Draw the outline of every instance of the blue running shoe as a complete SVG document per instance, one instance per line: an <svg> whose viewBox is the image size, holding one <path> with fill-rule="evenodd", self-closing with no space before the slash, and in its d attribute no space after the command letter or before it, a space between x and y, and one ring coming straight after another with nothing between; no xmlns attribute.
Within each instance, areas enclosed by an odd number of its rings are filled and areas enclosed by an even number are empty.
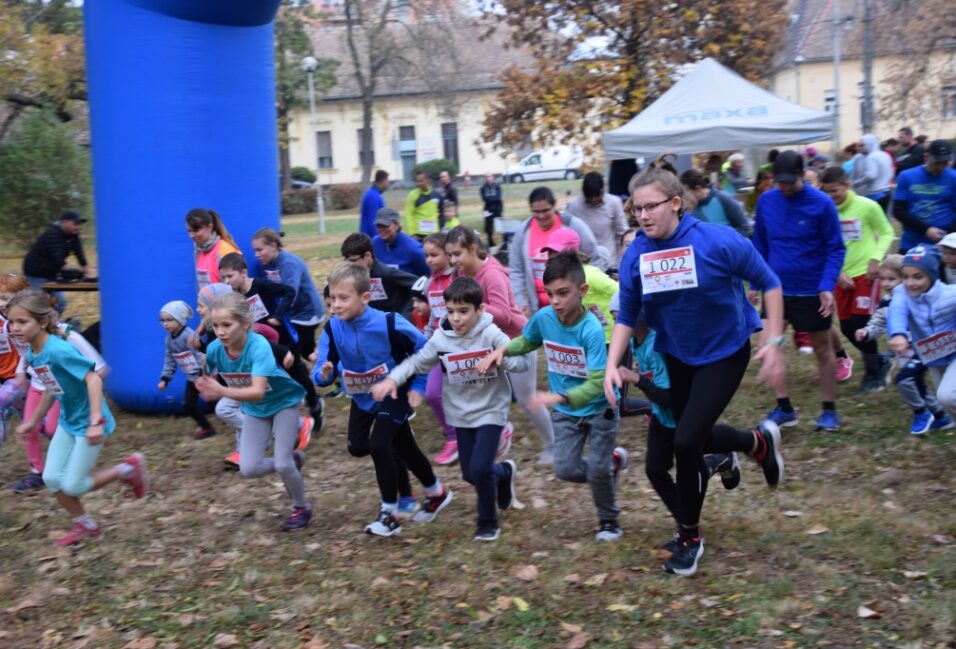
<svg viewBox="0 0 956 649"><path fill-rule="evenodd" d="M948 414L942 413L944 414L934 416L934 420L931 426L931 430L946 430L954 428L956 425Z"/></svg>
<svg viewBox="0 0 956 649"><path fill-rule="evenodd" d="M921 413L914 414L913 421L909 432L913 435L922 435L928 432L935 423L935 418L933 414L925 410Z"/></svg>
<svg viewBox="0 0 956 649"><path fill-rule="evenodd" d="M768 414L766 418L774 423L779 427L792 427L798 424L797 410L795 409L788 412L778 406Z"/></svg>
<svg viewBox="0 0 956 649"><path fill-rule="evenodd" d="M835 431L840 429L840 424L839 417L836 411L828 410L823 410L816 421L816 429L818 430Z"/></svg>
<svg viewBox="0 0 956 649"><path fill-rule="evenodd" d="M399 498L398 513L404 516L410 516L416 513L420 507L417 499L414 495L409 497L403 497Z"/></svg>

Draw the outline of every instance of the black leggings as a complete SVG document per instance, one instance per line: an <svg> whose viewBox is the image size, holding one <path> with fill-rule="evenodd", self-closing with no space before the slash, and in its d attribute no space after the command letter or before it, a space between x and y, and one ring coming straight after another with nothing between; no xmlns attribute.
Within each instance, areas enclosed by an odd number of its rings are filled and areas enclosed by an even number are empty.
<svg viewBox="0 0 956 649"><path fill-rule="evenodd" d="M192 381L187 381L184 396L184 410L186 414L194 420L201 429L206 430L214 429L213 427L202 411L199 405L199 392Z"/></svg>
<svg viewBox="0 0 956 649"><path fill-rule="evenodd" d="M674 434L674 455L676 460L677 520L687 528L698 525L709 476L709 472L703 458L704 453L750 452L754 444L753 432L715 424L734 395L743 377L749 363L751 347L748 339L740 349L724 359L700 366L690 366L669 355L665 355L671 386L671 398L677 424Z"/></svg>
<svg viewBox="0 0 956 649"><path fill-rule="evenodd" d="M298 336L298 341L296 349L301 358L307 360L312 353L316 350L316 330L319 325L302 325L293 323Z"/></svg>
<svg viewBox="0 0 956 649"><path fill-rule="evenodd" d="M435 484L436 478L429 461L420 450L407 420L399 423L385 413L374 414L364 411L353 401L351 407L348 425L348 449L350 454L356 457L372 456L375 472L381 495L382 502L393 503L400 497L407 497L412 495L408 474L408 468L424 486L429 487Z"/></svg>
<svg viewBox="0 0 956 649"><path fill-rule="evenodd" d="M870 317L869 315L852 314L848 319L840 320L840 329L844 337L863 354L878 354L878 346L875 339L871 339L862 341L858 341L855 337L856 330L865 327L869 321Z"/></svg>
<svg viewBox="0 0 956 649"><path fill-rule="evenodd" d="M488 246L490 247L494 246L494 225L496 217L492 216L484 216L484 227L488 240Z"/></svg>

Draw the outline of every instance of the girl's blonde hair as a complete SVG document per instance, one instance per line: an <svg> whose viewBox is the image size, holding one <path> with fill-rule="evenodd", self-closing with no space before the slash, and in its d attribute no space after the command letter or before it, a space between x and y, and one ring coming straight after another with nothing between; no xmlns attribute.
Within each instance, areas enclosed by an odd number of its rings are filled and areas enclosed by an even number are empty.
<svg viewBox="0 0 956 649"><path fill-rule="evenodd" d="M632 197L635 190L642 187L653 185L669 197L680 197L682 201L679 211L680 216L684 213L684 188L678 176L676 168L670 158L676 158L675 154L666 152L653 161L643 170L631 178L628 187L628 199L625 204L625 212L631 215L633 206Z"/></svg>
<svg viewBox="0 0 956 649"><path fill-rule="evenodd" d="M901 274L901 270L902 262L904 258L903 255L897 254L888 254L880 265L880 270L889 270L900 276Z"/></svg>
<svg viewBox="0 0 956 649"><path fill-rule="evenodd" d="M239 248L231 235L226 228L220 215L214 210L202 208L194 208L186 215L186 223L189 228L193 230L210 225L219 237L234 247Z"/></svg>
<svg viewBox="0 0 956 649"><path fill-rule="evenodd" d="M15 272L11 272L0 275L0 292L9 293L15 293L29 289L29 283L23 275Z"/></svg>
<svg viewBox="0 0 956 649"><path fill-rule="evenodd" d="M225 311L231 315L248 329L251 328L253 322L251 310L249 304L244 296L238 293L233 292L218 296L213 302L210 308L210 321L213 310L221 310Z"/></svg>
<svg viewBox="0 0 956 649"><path fill-rule="evenodd" d="M59 315L55 308L55 300L47 293L35 290L24 290L16 293L11 299L7 306L7 314L13 307L19 307L31 315L38 323L42 324L47 333L54 335L61 335L57 326Z"/></svg>

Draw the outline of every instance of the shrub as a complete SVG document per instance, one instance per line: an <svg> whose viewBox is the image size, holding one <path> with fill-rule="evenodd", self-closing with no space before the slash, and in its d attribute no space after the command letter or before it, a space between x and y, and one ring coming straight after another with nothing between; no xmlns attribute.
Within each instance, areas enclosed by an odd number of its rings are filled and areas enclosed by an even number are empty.
<svg viewBox="0 0 956 649"><path fill-rule="evenodd" d="M447 171L453 177L457 176L458 170L454 162L441 158L419 163L414 168L414 174L420 171L424 171L436 182L441 171Z"/></svg>
<svg viewBox="0 0 956 649"><path fill-rule="evenodd" d="M281 211L283 215L298 214L316 212L317 208L317 189L292 189L281 192Z"/></svg>
<svg viewBox="0 0 956 649"><path fill-rule="evenodd" d="M317 177L315 173L307 167L301 166L294 166L290 171L292 179L311 183L315 183Z"/></svg>
<svg viewBox="0 0 956 649"><path fill-rule="evenodd" d="M28 245L49 223L55 220L66 210L75 210L88 217L90 210L90 159L88 151L76 143L76 132L51 113L42 111L32 111L16 125L16 130L0 144L0 235L3 239Z"/></svg>
<svg viewBox="0 0 956 649"><path fill-rule="evenodd" d="M353 209L357 207L361 200L363 189L361 185L354 183L341 184L333 185L328 188L328 198L331 209Z"/></svg>

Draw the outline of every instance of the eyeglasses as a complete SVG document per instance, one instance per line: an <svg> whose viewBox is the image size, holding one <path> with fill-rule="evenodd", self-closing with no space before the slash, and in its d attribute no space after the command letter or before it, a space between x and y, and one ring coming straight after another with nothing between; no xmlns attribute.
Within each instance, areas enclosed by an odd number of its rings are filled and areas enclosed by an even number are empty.
<svg viewBox="0 0 956 649"><path fill-rule="evenodd" d="M632 215L639 216L644 212L652 213L658 209L662 205L670 201L674 198L673 196L655 203L650 203L643 205L631 205L631 211Z"/></svg>

